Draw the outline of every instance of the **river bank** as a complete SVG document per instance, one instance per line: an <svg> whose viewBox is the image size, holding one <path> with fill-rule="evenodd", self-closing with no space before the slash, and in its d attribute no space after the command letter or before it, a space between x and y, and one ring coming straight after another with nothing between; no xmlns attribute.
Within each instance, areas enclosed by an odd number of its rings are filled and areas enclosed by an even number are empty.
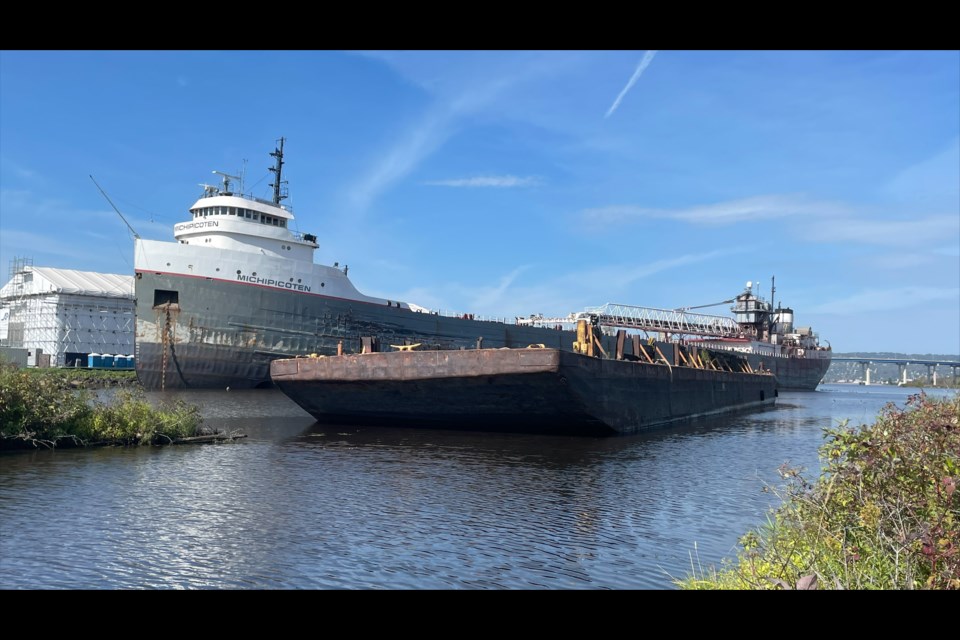
<svg viewBox="0 0 960 640"><path fill-rule="evenodd" d="M960 394L951 398L933 398L921 392L908 398L904 408L886 405L873 424L854 427L845 422L826 432L827 442L818 449L824 470L816 480L808 480L800 470L784 464L779 471L786 484L776 493L784 502L772 512L764 526L740 538L737 558L677 582L682 589L833 589L960 590L960 464Z"/></svg>
<svg viewBox="0 0 960 640"><path fill-rule="evenodd" d="M237 433L225 433L205 428L198 408L178 400L157 407L146 400L133 372L89 371L65 369L22 369L0 362L0 450L178 444L232 441L245 436ZM109 403L100 402L88 390L114 387L118 390Z"/></svg>

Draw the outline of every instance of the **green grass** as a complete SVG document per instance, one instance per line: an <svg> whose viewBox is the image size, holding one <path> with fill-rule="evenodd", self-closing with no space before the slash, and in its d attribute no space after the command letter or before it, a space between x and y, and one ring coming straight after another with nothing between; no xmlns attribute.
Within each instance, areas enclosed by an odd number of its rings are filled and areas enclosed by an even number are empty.
<svg viewBox="0 0 960 640"><path fill-rule="evenodd" d="M139 385L135 370L123 370L59 368L28 368L19 370L36 380L50 380L57 386L63 388L99 388L120 386L121 387L134 387Z"/></svg>
<svg viewBox="0 0 960 640"><path fill-rule="evenodd" d="M740 538L738 556L717 568L694 568L688 577L674 581L681 589L960 589L960 435L960 396L935 400L921 393L910 397L902 410L891 404L885 407L874 424L853 429L846 424L825 431L826 441L819 450L824 472L813 483L798 470L784 467L779 471L786 485L778 492L783 501L764 525Z"/></svg>
<svg viewBox="0 0 960 640"><path fill-rule="evenodd" d="M169 443L177 439L202 435L202 418L197 407L188 405L179 400L159 408L152 406L144 397L142 388L119 389L110 405L97 401L85 389L77 389L70 376L48 373L55 370L46 370L41 374L0 363L0 444L7 448L18 448L26 446L102 445L140 445ZM92 372L116 375L130 372Z"/></svg>

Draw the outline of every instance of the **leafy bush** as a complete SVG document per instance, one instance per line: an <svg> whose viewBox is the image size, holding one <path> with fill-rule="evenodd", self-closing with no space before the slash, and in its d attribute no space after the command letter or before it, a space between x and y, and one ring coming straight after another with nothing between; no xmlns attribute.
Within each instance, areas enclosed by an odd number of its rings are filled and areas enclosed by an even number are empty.
<svg viewBox="0 0 960 640"><path fill-rule="evenodd" d="M8 364L0 364L0 436L7 438L29 436L45 440L50 440L69 433L86 420L91 411L85 392L67 392L55 377L47 376L37 376Z"/></svg>
<svg viewBox="0 0 960 640"><path fill-rule="evenodd" d="M197 407L187 405L181 400L158 410L144 399L141 391L121 390L110 405L98 404L86 419L79 424L76 435L91 442L102 441L126 445L167 443L180 438L198 435L202 420Z"/></svg>
<svg viewBox="0 0 960 640"><path fill-rule="evenodd" d="M0 440L38 443L54 446L58 439L70 437L82 444L164 444L180 438L200 435L202 418L197 407L187 405L180 400L161 408L155 408L144 398L142 389L120 389L110 405L92 401L88 392L63 384L63 378L51 375L37 375L0 363Z"/></svg>
<svg viewBox="0 0 960 640"><path fill-rule="evenodd" d="M892 404L886 405L874 425L853 429L845 423L835 429L825 429L827 441L819 450L825 472L812 484L797 469L780 468L786 484L781 495L784 501L763 527L742 537L736 562L727 562L718 570L676 581L684 589L764 589L787 588L898 589L960 589L960 448L960 395L950 399L933 400L921 393L910 397L902 410Z"/></svg>

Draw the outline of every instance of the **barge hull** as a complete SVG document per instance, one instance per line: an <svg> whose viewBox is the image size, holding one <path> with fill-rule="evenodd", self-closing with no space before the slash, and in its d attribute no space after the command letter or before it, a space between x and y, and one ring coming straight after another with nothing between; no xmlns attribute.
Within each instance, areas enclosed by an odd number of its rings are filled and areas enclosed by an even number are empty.
<svg viewBox="0 0 960 640"><path fill-rule="evenodd" d="M349 355L319 358L280 359L271 363L271 375L276 386L321 423L345 425L394 426L570 435L606 436L634 434L698 418L774 404L777 380L771 375L739 373L594 358L557 349L482 349L455 351L418 351Z"/></svg>

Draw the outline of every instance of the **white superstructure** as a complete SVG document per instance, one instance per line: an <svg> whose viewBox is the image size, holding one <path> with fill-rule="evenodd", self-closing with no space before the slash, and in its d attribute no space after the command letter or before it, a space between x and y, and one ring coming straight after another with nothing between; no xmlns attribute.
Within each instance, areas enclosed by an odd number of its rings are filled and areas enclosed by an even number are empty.
<svg viewBox="0 0 960 640"><path fill-rule="evenodd" d="M190 208L190 219L173 225L176 243L137 239L135 243L135 270L236 282L399 307L410 308L405 303L362 295L347 278L347 267L314 265L314 252L319 246L315 235L296 232L290 228L294 218L292 210L280 202L285 196L280 193L283 145L282 137L279 148L271 155L277 158L277 166L270 169L277 174L273 201L232 192L229 184L239 178L218 172L223 178L223 187L204 185L204 193Z"/></svg>

